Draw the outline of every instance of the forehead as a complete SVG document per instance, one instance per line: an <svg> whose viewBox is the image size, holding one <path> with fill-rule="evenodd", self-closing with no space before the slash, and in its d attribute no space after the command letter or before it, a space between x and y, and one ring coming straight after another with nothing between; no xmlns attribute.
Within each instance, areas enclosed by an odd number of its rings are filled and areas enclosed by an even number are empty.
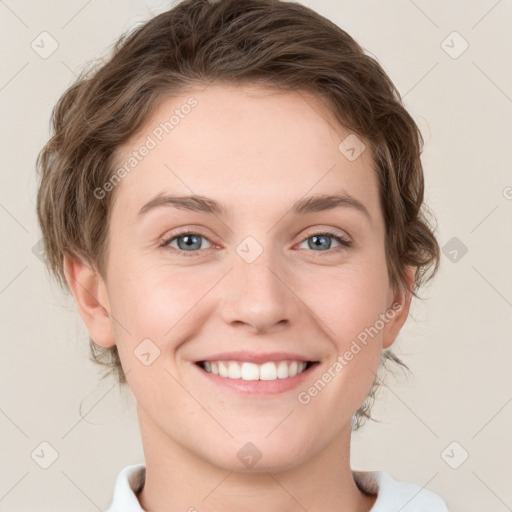
<svg viewBox="0 0 512 512"><path fill-rule="evenodd" d="M157 193L166 191L202 195L215 198L228 206L238 203L248 206L256 201L273 200L283 203L309 193L330 193L344 191L365 198L368 209L377 208L378 198L371 151L368 143L358 159L350 160L340 148L340 143L348 137L355 137L347 129L339 125L325 104L314 95L304 92L288 92L254 86L219 85L215 84L164 99L136 135L116 153L116 169L124 166L127 171L116 189L116 202L131 210L136 210Z"/></svg>

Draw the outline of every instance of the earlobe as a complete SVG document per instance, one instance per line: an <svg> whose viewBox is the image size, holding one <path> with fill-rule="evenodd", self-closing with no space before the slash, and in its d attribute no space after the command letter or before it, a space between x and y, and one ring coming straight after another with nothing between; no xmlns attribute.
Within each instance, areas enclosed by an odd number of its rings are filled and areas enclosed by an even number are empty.
<svg viewBox="0 0 512 512"><path fill-rule="evenodd" d="M405 322L408 316L412 297L412 293L409 291L412 289L417 268L408 266L405 273L408 289L402 287L395 293L392 301L389 305L386 315L389 319L384 331L383 342L383 349L387 349L392 345Z"/></svg>
<svg viewBox="0 0 512 512"><path fill-rule="evenodd" d="M105 347L110 347L116 344L113 334L111 317L106 286L102 278L96 270L90 267L87 263L72 255L66 254L64 257L64 269L67 282L71 290L78 307L81 316L89 332L90 336L96 344Z"/></svg>

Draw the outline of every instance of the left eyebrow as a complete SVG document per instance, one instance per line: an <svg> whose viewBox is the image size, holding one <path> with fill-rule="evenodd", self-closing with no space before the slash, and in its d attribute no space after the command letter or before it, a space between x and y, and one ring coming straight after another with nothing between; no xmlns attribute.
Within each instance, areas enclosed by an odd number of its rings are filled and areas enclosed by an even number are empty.
<svg viewBox="0 0 512 512"><path fill-rule="evenodd" d="M219 203L213 199L198 195L180 196L159 194L144 205L138 212L138 216L141 216L153 209L166 206L196 212L207 213L222 216L226 216L226 209ZM293 215L300 215L329 210L341 207L354 209L364 214L371 223L372 219L368 210L364 204L356 198L346 193L341 193L332 195L315 195L300 199L294 203L290 210Z"/></svg>
<svg viewBox="0 0 512 512"><path fill-rule="evenodd" d="M371 215L365 205L355 197L347 193L339 193L341 194L327 195L319 195L309 196L299 200L292 205L291 212L294 214L304 214L323 211L341 207L354 209L364 214L371 223L372 221Z"/></svg>

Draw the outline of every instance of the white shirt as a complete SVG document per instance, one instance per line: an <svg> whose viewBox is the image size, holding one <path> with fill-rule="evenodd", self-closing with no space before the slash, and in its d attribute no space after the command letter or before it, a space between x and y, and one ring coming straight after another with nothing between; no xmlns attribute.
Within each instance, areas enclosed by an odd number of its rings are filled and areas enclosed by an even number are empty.
<svg viewBox="0 0 512 512"><path fill-rule="evenodd" d="M445 503L441 497L434 493L414 484L396 481L388 473L377 471L353 471L354 478L359 488L368 494L377 494L377 498L370 512L449 512ZM138 500L136 495L143 487L145 480L145 464L136 464L128 466L121 470L116 479L113 500L106 512L145 512Z"/></svg>

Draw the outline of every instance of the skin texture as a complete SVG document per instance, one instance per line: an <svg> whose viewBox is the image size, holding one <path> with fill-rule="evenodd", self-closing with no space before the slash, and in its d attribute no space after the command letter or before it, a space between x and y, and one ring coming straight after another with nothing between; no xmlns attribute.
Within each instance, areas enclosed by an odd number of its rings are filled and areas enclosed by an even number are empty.
<svg viewBox="0 0 512 512"><path fill-rule="evenodd" d="M117 186L109 233L107 275L105 279L85 263L66 256L66 274L84 321L94 342L105 347L117 345L129 385L135 397L147 467L145 487L138 497L143 507L152 512L183 511L193 507L202 512L239 510L284 512L338 510L359 512L370 510L376 496L366 496L356 486L349 465L351 418L368 394L383 350L393 343L409 312L410 295L391 288L385 260L385 230L370 147L352 162L337 148L349 132L338 125L318 98L304 93L286 93L254 86L214 85L165 100L135 137L117 154L120 166L145 141L155 128L193 95L198 103ZM194 363L216 353L235 350L294 352L320 362L300 388L273 395L250 396L215 385ZM308 389L348 349L355 338L395 304L403 307L306 406L297 401L298 392ZM138 216L141 207L159 193L196 194L216 200L226 209L226 216L162 206ZM345 191L366 205L370 219L355 208L343 207L300 215L290 213L291 205L301 197ZM201 246L183 255L178 253L178 239L164 247L159 244L181 231L201 235ZM133 353L145 338L160 349L160 355L147 367ZM251 264L238 255L237 246L251 235L263 251ZM236 455L250 441L262 455L254 467L246 467ZM353 242L346 248L330 237L316 248L309 237L328 230Z"/></svg>

